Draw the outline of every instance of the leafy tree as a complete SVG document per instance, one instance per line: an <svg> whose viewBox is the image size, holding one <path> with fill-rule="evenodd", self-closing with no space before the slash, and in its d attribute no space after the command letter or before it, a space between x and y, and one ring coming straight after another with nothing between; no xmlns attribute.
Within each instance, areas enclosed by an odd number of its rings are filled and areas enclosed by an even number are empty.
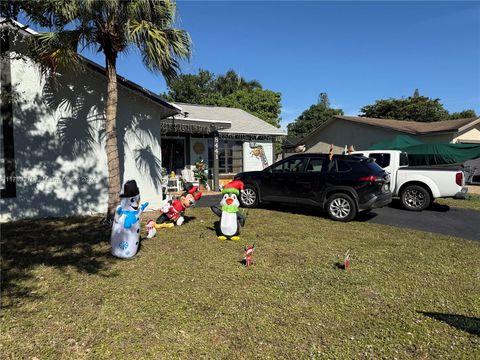
<svg viewBox="0 0 480 360"><path fill-rule="evenodd" d="M449 118L452 119L474 118L478 116L477 115L475 111L471 109L467 109L469 110L464 110L460 112L455 112L450 114Z"/></svg>
<svg viewBox="0 0 480 360"><path fill-rule="evenodd" d="M183 74L174 79L169 82L169 93L161 95L168 100L177 102L214 105L221 96L215 92L215 75L209 71L200 69L198 74Z"/></svg>
<svg viewBox="0 0 480 360"><path fill-rule="evenodd" d="M116 62L119 55L135 48L139 50L145 66L153 72L160 72L169 80L174 79L179 69L179 61L190 58L191 44L189 34L184 30L175 28L176 5L173 0L104 0L100 1L92 0L79 1L75 0L39 0L34 11L25 10L31 21L42 26L47 26L54 31L37 34L34 45L39 60L54 70L62 68L73 69L77 68L81 61L77 51L79 46L88 47L103 53L105 57L107 82L106 116L106 150L108 162L109 185L108 218L113 215L118 199L118 192L121 186L120 181L116 128L117 104L117 85Z"/></svg>
<svg viewBox="0 0 480 360"><path fill-rule="evenodd" d="M281 110L281 94L270 90L265 90L257 88L251 91L247 90L238 90L226 97L222 98L218 105L222 106L239 108L244 110L278 128L280 117L279 117Z"/></svg>
<svg viewBox="0 0 480 360"><path fill-rule="evenodd" d="M289 136L296 137L304 137L308 135L318 127L336 115L343 115L343 110L331 108L327 93L321 93L319 97L319 101L317 104L311 105L309 109L305 110L300 116L287 126Z"/></svg>
<svg viewBox="0 0 480 360"><path fill-rule="evenodd" d="M381 118L385 118L401 120L406 120L426 122L445 120L449 118L448 112L440 102L440 99L433 99L419 95L406 98L396 99L377 100L374 104L365 106L360 110L361 112L360 116L364 117Z"/></svg>
<svg viewBox="0 0 480 360"><path fill-rule="evenodd" d="M453 119L476 117L475 110L467 110L450 114L440 102L440 99L434 99L420 95L419 90L415 89L413 96L407 98L378 100L373 104L364 106L361 110L360 116L365 117L380 118L426 122L430 122Z"/></svg>
<svg viewBox="0 0 480 360"><path fill-rule="evenodd" d="M238 75L234 70L229 70L226 74L216 76L209 71L200 69L198 74L183 74L168 83L169 90L167 94L162 94L167 100L178 102L206 105L233 107L242 109L277 127L279 127L281 103L281 94L270 90L264 89L257 80L249 81Z"/></svg>

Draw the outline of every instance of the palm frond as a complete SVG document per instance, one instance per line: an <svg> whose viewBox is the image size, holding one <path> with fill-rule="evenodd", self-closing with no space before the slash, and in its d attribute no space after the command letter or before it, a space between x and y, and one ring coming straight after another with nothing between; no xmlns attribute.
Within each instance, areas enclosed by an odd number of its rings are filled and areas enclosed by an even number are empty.
<svg viewBox="0 0 480 360"><path fill-rule="evenodd" d="M69 31L65 30L60 32L49 32L41 33L31 38L31 48L34 55L40 62L43 65L55 72L59 68L69 68L78 70L81 65L80 57L77 51L78 44L82 35L82 31L76 30Z"/></svg>
<svg viewBox="0 0 480 360"><path fill-rule="evenodd" d="M167 81L173 80L180 68L179 60L185 60L189 59L191 52L191 41L187 32L179 29L163 29L148 21L141 21L133 20L128 22L127 31L128 39L136 45L140 49L145 66L152 71L159 71L166 77Z"/></svg>

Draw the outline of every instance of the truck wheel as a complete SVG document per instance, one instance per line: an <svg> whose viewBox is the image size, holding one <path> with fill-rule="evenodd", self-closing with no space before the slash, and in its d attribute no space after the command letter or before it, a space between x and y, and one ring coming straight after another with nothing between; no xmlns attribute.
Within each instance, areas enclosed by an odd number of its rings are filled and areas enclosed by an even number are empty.
<svg viewBox="0 0 480 360"><path fill-rule="evenodd" d="M341 193L337 193L330 196L327 201L325 208L330 218L335 221L347 222L352 220L357 214L356 206L354 200L349 196L345 194Z"/></svg>
<svg viewBox="0 0 480 360"><path fill-rule="evenodd" d="M240 199L242 206L246 208L254 208L258 206L259 200L258 192L256 188L252 185L247 184L246 186L245 184L243 191L241 192Z"/></svg>
<svg viewBox="0 0 480 360"><path fill-rule="evenodd" d="M408 210L413 211L421 211L425 209L430 205L431 201L431 197L428 191L424 187L417 185L410 185L403 189L400 196L403 207Z"/></svg>

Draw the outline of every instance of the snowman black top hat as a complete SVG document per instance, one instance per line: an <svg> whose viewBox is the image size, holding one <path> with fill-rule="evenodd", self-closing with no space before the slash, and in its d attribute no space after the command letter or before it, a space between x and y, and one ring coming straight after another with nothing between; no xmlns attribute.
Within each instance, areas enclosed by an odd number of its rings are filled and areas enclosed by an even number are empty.
<svg viewBox="0 0 480 360"><path fill-rule="evenodd" d="M121 198L130 197L134 197L138 195L139 195L139 189L135 180L130 180L126 182L123 187L123 191L120 195Z"/></svg>

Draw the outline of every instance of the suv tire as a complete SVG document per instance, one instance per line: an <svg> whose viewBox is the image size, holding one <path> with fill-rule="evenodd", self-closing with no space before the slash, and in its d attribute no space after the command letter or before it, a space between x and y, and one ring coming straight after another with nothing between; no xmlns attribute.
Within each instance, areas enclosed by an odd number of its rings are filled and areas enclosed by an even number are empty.
<svg viewBox="0 0 480 360"><path fill-rule="evenodd" d="M348 222L355 218L357 214L356 204L355 203L351 196L341 193L337 193L330 196L326 202L325 209L331 219L335 221Z"/></svg>
<svg viewBox="0 0 480 360"><path fill-rule="evenodd" d="M400 197L402 205L405 209L412 211L421 211L425 209L430 205L431 201L431 197L428 191L424 187L417 185L411 185L404 188L401 193Z"/></svg>
<svg viewBox="0 0 480 360"><path fill-rule="evenodd" d="M254 208L258 206L259 202L259 198L257 189L253 185L247 184L246 183L243 190L240 195L240 201L242 206L246 208Z"/></svg>

